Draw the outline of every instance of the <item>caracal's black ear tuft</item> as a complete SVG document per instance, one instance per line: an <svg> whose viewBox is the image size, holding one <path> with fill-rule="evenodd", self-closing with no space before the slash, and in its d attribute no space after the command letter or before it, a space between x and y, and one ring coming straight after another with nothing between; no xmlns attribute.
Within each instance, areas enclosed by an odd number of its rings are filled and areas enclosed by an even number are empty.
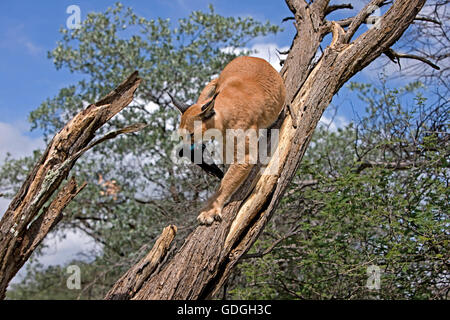
<svg viewBox="0 0 450 320"><path fill-rule="evenodd" d="M176 99L170 92L166 91L166 92L169 96L170 97L172 102L178 110L182 113L184 113L190 106L187 104L181 102Z"/></svg>
<svg viewBox="0 0 450 320"><path fill-rule="evenodd" d="M199 117L203 120L205 120L213 116L215 113L214 107L215 101L216 98L219 93L220 92L216 92L212 98L212 99L203 105L201 109L202 111L199 115Z"/></svg>

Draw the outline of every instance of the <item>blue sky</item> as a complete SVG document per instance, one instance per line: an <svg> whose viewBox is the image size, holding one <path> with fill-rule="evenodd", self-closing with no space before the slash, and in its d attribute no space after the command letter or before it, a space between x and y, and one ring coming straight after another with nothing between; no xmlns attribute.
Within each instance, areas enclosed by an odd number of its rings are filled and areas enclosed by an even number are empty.
<svg viewBox="0 0 450 320"><path fill-rule="evenodd" d="M75 83L81 79L81 75L71 73L64 69L56 70L51 60L47 58L47 53L55 48L57 41L61 39L59 30L66 27L66 22L70 15L66 11L69 6L76 5L81 9L81 20L91 11L103 12L116 2L109 0L98 0L94 1L54 0L40 1L24 0L20 1L0 1L0 165L7 151L15 157L27 156L35 149L44 147L42 139L42 132L38 130L30 131L28 120L29 113L40 105L43 101L56 95L62 88ZM132 7L137 14L149 18L170 18L175 24L178 18L186 17L192 10L208 10L208 5L212 3L217 13L226 16L250 16L261 21L269 20L275 24L281 24L281 20L291 14L283 0L220 0L124 0L123 5ZM275 48L285 49L289 47L295 32L292 21L282 24L285 30L279 34L253 40L248 46L259 51L260 56L279 66ZM343 105L339 110L340 119L351 119L352 111L348 104L337 102ZM352 1L356 9L343 11L344 16L354 13L362 7L367 0ZM357 80L364 80L369 73L356 76ZM346 99L348 92L344 92L339 96ZM0 210L4 201L0 198ZM340 124L346 124L346 120Z"/></svg>
<svg viewBox="0 0 450 320"><path fill-rule="evenodd" d="M103 12L116 1L99 0L93 1L56 0L46 1L0 1L0 165L7 151L15 157L29 156L34 149L44 147L40 130L29 132L28 114L40 105L45 99L55 96L61 88L77 82L80 77L65 70L56 70L51 60L47 58L47 52L52 50L61 38L59 30L66 25L66 21L69 16L66 12L67 7L74 4L80 6L82 19L91 11ZM133 0L121 2L126 6L131 6L137 14L149 18L169 18L173 21L186 16L193 10L207 10L209 2L213 4L217 13L228 16L251 16L259 20L269 20L274 23L280 23L283 18L290 14L284 2L249 0L244 1L184 0L169 1L155 0ZM62 242L57 235L50 235L44 242L49 247L44 251L44 255L39 261L45 265L62 263L75 257L78 252L85 252L96 248L92 240L80 233L69 231ZM289 31L264 39L257 39L255 43L269 43L282 47L289 45L294 31L292 27L286 26ZM0 198L0 217L7 208L10 200ZM19 280L25 269L24 267L15 281Z"/></svg>
<svg viewBox="0 0 450 320"><path fill-rule="evenodd" d="M80 6L82 19L91 11L103 12L109 6L113 5L115 1L103 0L90 1L84 0L78 1L70 0L32 1L0 1L0 123L6 123L19 130L24 136L37 139L42 133L38 131L29 132L27 120L28 114L47 98L55 96L60 89L76 82L80 79L79 75L72 74L66 70L56 70L51 60L47 58L47 53L55 47L57 41L61 39L59 29L65 27L66 21L69 16L66 12L67 7L74 4ZM149 18L164 17L175 21L179 18L187 16L192 10L207 10L208 4L213 4L217 13L227 16L251 16L261 21L269 20L273 23L280 24L283 18L289 16L290 12L283 1L265 0L221 0L176 0L172 1L154 0L125 0L122 4L132 7L137 14ZM255 45L265 51L264 45L270 44L281 48L289 46L294 34L294 29L291 21L282 25L285 31L274 36L255 39L249 46ZM356 9L348 10L342 14L349 14L361 8L365 0L352 1ZM356 80L365 80L365 74L357 76ZM348 111L341 111L349 116ZM5 149L0 147L0 153Z"/></svg>
<svg viewBox="0 0 450 320"><path fill-rule="evenodd" d="M77 81L75 76L64 70L56 71L51 60L47 59L47 52L53 49L60 38L59 29L65 26L68 15L65 8L73 4L80 6L82 19L91 11L103 11L115 2L106 0L86 1L53 1L0 1L0 68L1 72L0 83L0 121L12 123L26 120L29 112L34 109L44 100L57 94L60 88ZM123 1L124 5L133 7L138 15L153 18L160 17L169 18L173 20L186 16L193 10L206 10L209 3L213 4L217 12L223 15L244 16L252 16L260 20L270 20L274 23L280 23L281 19L290 13L285 5L276 1L259 1L255 0L237 1L205 1L201 0L181 1L168 1L156 0L150 1L136 0L134 1ZM292 37L292 27L291 31L266 39L282 46L287 45Z"/></svg>
<svg viewBox="0 0 450 320"><path fill-rule="evenodd" d="M47 52L53 49L61 38L59 29L65 27L68 16L66 12L67 6L76 5L80 6L82 19L91 11L103 12L109 6L113 5L114 1L100 0L92 1L58 0L36 1L0 1L0 165L6 152L10 152L16 157L28 155L35 149L44 147L40 131L29 132L28 114L46 99L55 96L61 88L76 83L79 77L65 70L56 70L51 60L47 58ZM280 24L282 19L291 14L283 0L174 0L170 1L156 0L127 0L121 2L126 6L131 6L138 15L148 18L169 18L173 21L186 16L193 10L207 10L208 4L212 3L217 13L226 16L251 16L261 21L269 20L273 23ZM274 51L275 47L282 48L289 47L294 34L292 22L282 24L286 31L274 36L256 39L248 46L263 50L261 56L266 57L269 50ZM333 103L339 105L339 111L334 126L344 125L352 119L353 113L348 90L343 89ZM65 253L58 253L52 261L61 261L61 256L67 257L79 250L79 235L72 237L73 246L63 245ZM379 64L360 73L352 80L363 81L376 79L380 71ZM357 11L368 1L358 0L353 2L355 10L344 12L345 17ZM4 211L9 201L0 198L0 216Z"/></svg>

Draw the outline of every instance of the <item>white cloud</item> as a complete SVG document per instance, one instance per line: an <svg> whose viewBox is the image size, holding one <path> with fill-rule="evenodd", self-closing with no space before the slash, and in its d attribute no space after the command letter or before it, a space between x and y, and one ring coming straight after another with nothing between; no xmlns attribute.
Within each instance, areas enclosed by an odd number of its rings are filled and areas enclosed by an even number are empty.
<svg viewBox="0 0 450 320"><path fill-rule="evenodd" d="M20 123L11 124L9 123L0 122L0 166L2 165L7 153L10 153L13 158L18 158L31 155L34 150L41 149L45 146L42 138L33 138L26 135L25 132L27 132L26 126ZM10 199L0 198L0 218L3 216L11 200Z"/></svg>
<svg viewBox="0 0 450 320"><path fill-rule="evenodd" d="M29 55L33 56L37 56L45 54L45 50L41 47L32 42L32 40L27 36L25 32L25 27L23 23L19 25L10 27L6 29L3 33L3 39L0 43L0 48L12 50L16 50L19 48L24 49Z"/></svg>
<svg viewBox="0 0 450 320"><path fill-rule="evenodd" d="M10 199L2 198L0 198L0 219L6 211L11 201Z"/></svg>
<svg viewBox="0 0 450 320"><path fill-rule="evenodd" d="M75 259L80 258L86 262L85 256L93 257L93 253L101 250L101 246L94 241L93 239L82 232L68 229L66 230L61 230L59 234L57 233L51 234L46 237L43 242L47 247L42 251L43 255L37 260L45 267L53 265L63 265ZM28 261L21 269L11 281L12 284L20 282L26 274L26 267L30 262ZM61 233L64 233L65 238L60 240Z"/></svg>
<svg viewBox="0 0 450 320"><path fill-rule="evenodd" d="M81 254L90 256L93 250L97 251L101 249L101 246L83 232L70 229L66 229L56 233L50 234L45 238L44 243L47 247L43 251L43 255L38 261L45 266L63 264L77 258ZM64 239L59 239L62 234L64 235Z"/></svg>
<svg viewBox="0 0 450 320"><path fill-rule="evenodd" d="M277 71L280 71L282 67L280 64L280 59L284 59L287 55L282 55L277 52L277 50L281 52L285 51L289 49L289 47L285 47L279 48L276 44L272 43L261 43L252 45L251 50L256 52L249 55L251 56L258 57L264 59L270 63Z"/></svg>
<svg viewBox="0 0 450 320"><path fill-rule="evenodd" d="M339 129L337 128L342 128L346 127L349 123L349 121L346 117L342 116L329 117L324 115L323 115L320 120L319 125L322 126L327 127L329 131L335 132Z"/></svg>
<svg viewBox="0 0 450 320"><path fill-rule="evenodd" d="M159 105L151 101L148 102L143 99L136 97L131 104L131 105L135 105L142 106L150 113L152 113L158 110L159 109Z"/></svg>
<svg viewBox="0 0 450 320"><path fill-rule="evenodd" d="M17 124L13 124L2 122L0 122L0 166L9 151L13 158L17 158L31 155L34 150L41 149L45 146L42 138L34 138L30 137L25 134L28 130L25 130L24 126Z"/></svg>

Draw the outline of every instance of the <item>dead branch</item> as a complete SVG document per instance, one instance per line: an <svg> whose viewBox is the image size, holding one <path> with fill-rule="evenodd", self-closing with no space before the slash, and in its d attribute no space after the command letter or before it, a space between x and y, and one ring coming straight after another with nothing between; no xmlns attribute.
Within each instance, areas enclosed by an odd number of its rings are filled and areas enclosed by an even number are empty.
<svg viewBox="0 0 450 320"><path fill-rule="evenodd" d="M281 22L283 23L290 20L295 20L295 17L286 17L284 18L283 18Z"/></svg>
<svg viewBox="0 0 450 320"><path fill-rule="evenodd" d="M368 168L381 168L393 170L407 170L415 167L419 167L430 164L430 162L426 161L401 161L393 162L375 161L371 161L367 160L360 163L359 166L354 169L355 174L356 173L360 173L364 170Z"/></svg>
<svg viewBox="0 0 450 320"><path fill-rule="evenodd" d="M296 171L301 161L321 116L335 94L346 81L369 64L397 41L412 22L424 4L426 0L396 0L381 19L377 28L371 28L350 43L355 32L371 12L367 8L354 17L346 32L337 22L331 22L329 28L323 28L326 10L329 0L315 0L310 6L305 0L285 0L295 17L297 32L285 63L281 72L285 82L288 98L287 102L299 120L297 128L293 128L291 115L285 112L274 127L279 129L278 157L273 157L265 169L277 174L259 174L260 167L255 168L241 188L232 198L222 212L223 220L210 226L198 226L188 237L177 253L146 281L135 295L133 299L202 299L214 296L225 283L234 267L256 240L271 217ZM312 63L323 38L330 30L333 34L332 44L325 49L321 58L316 64ZM369 4L381 6L386 3L381 0L374 0Z"/></svg>
<svg viewBox="0 0 450 320"><path fill-rule="evenodd" d="M349 3L348 4L344 4L332 5L328 6L325 12L325 15L327 15L337 10L344 9L353 9L353 5Z"/></svg>
<svg viewBox="0 0 450 320"><path fill-rule="evenodd" d="M45 237L62 218L62 212L69 202L84 188L85 184L78 186L73 176L61 189L60 187L78 158L85 152L96 145L119 134L134 132L143 128L142 124L135 125L110 133L91 143L97 130L132 101L134 93L141 81L138 77L139 73L135 72L114 90L98 102L90 105L69 121L54 137L40 159L29 174L19 191L13 199L0 222L0 298L4 298L6 289L10 281ZM56 191L56 196L51 199ZM49 200L49 205L45 206Z"/></svg>
<svg viewBox="0 0 450 320"><path fill-rule="evenodd" d="M380 7L384 4L385 0L372 0L353 18L350 24L346 33L346 42L349 42L353 36L359 28L376 9L376 8Z"/></svg>
<svg viewBox="0 0 450 320"><path fill-rule="evenodd" d="M438 25L442 25L443 24L439 21L435 19L429 17L419 16L421 17L417 17L413 20L416 21L428 22L433 23Z"/></svg>
<svg viewBox="0 0 450 320"><path fill-rule="evenodd" d="M427 64L433 68L440 71L440 67L433 63L429 60L423 57L411 54L409 54L399 53L390 48L384 52L385 54L390 60L399 65L399 66L401 70L400 60L401 58L408 59L415 59Z"/></svg>

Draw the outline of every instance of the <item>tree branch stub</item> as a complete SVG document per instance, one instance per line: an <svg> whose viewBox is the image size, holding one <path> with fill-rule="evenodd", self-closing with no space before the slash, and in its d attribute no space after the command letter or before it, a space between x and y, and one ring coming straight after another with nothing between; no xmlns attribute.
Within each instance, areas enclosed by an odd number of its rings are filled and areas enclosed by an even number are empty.
<svg viewBox="0 0 450 320"><path fill-rule="evenodd" d="M295 16L298 31L281 72L284 79L288 95L288 101L299 120L298 127L294 130L291 116L285 113L275 128L280 128L278 158L280 165L278 175L251 175L223 211L223 221L209 226L200 226L189 235L183 245L171 259L141 287L133 299L201 299L214 296L226 281L231 271L239 260L248 250L257 238L272 215L301 161L317 124L333 96L347 80L379 56L397 40L412 22L425 1L421 0L396 0L383 16L379 28L372 28L361 35L351 43L348 42L370 13L363 11L353 18L348 29L344 31L341 24L335 22L330 25L333 41L316 64L312 63L324 35L324 19L328 1L317 1L314 7L301 0L286 0L287 4ZM369 4L381 5L384 1L375 0Z"/></svg>
<svg viewBox="0 0 450 320"><path fill-rule="evenodd" d="M13 199L0 222L0 299L4 297L9 282L44 238L61 219L63 210L70 201L84 188L85 184L78 186L74 178L70 179L60 190L48 206L44 207L65 180L76 161L83 153L98 143L122 133L132 132L141 129L142 125L135 125L118 131L91 144L91 140L95 137L95 132L116 114L128 105L133 99L134 93L142 80L138 78L138 73L134 72L128 78L102 99L96 103L90 105L75 116L54 136L45 151L28 176L19 191Z"/></svg>

